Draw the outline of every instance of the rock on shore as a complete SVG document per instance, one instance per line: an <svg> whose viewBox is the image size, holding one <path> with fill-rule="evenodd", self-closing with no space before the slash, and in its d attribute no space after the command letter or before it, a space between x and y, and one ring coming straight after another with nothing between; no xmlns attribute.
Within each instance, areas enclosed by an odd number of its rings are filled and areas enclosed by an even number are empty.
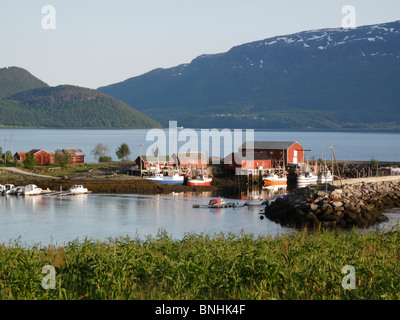
<svg viewBox="0 0 400 320"><path fill-rule="evenodd" d="M298 189L276 200L266 207L264 215L271 220L286 226L295 227L295 228L320 226L330 228L339 227L343 228L362 227L369 227L379 222L387 221L389 219L382 214L382 210L396 207L400 207L400 184L392 182L381 182L377 183L364 183L357 185L344 185L340 188L330 186L329 190L325 192L325 187L320 189L315 186L310 186Z"/></svg>

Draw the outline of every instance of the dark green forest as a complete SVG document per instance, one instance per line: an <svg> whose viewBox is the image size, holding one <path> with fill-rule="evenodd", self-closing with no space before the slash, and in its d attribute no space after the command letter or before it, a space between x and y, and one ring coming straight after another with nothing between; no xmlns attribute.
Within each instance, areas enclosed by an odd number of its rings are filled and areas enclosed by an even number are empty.
<svg viewBox="0 0 400 320"><path fill-rule="evenodd" d="M22 69L18 68L0 69L0 84L5 85L0 88L0 126L22 127L67 128L147 128L160 127L160 124L123 102L96 90L68 85L50 87Z"/></svg>

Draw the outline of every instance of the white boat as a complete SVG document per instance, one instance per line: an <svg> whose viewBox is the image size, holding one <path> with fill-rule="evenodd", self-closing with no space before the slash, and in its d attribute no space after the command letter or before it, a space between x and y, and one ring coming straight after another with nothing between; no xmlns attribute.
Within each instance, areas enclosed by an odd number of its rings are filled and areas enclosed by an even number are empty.
<svg viewBox="0 0 400 320"><path fill-rule="evenodd" d="M318 174L318 178L317 182L320 183L325 183L333 181L333 176L330 170L326 171L323 171Z"/></svg>
<svg viewBox="0 0 400 320"><path fill-rule="evenodd" d="M88 189L83 187L83 185L79 184L75 184L77 185L73 185L68 191L70 193L77 194L81 194L88 193Z"/></svg>
<svg viewBox="0 0 400 320"><path fill-rule="evenodd" d="M230 202L228 203L224 201L226 200L219 198L215 198L217 199L211 199L207 205L198 204L194 204L193 207L194 208L226 208L231 207L235 208L238 207L242 207L246 204L243 202Z"/></svg>
<svg viewBox="0 0 400 320"><path fill-rule="evenodd" d="M5 184L4 186L4 190L2 192L3 195L16 195L16 189L14 185L12 184Z"/></svg>
<svg viewBox="0 0 400 320"><path fill-rule="evenodd" d="M318 178L317 174L316 176L313 172L303 172L299 174L298 173L297 180L298 185L302 185L306 184L317 183Z"/></svg>
<svg viewBox="0 0 400 320"><path fill-rule="evenodd" d="M179 185L183 185L184 180L184 176L181 176L177 174L175 174L171 176L164 176L164 175L160 173L156 173L155 175L145 177L146 179L162 184Z"/></svg>
<svg viewBox="0 0 400 320"><path fill-rule="evenodd" d="M4 192L2 191L5 190L5 186L0 184L0 193Z"/></svg>
<svg viewBox="0 0 400 320"><path fill-rule="evenodd" d="M258 196L254 195L249 195L246 204L248 206L256 206L264 204L266 201Z"/></svg>
<svg viewBox="0 0 400 320"><path fill-rule="evenodd" d="M43 189L38 187L34 184L27 184L29 185L25 186L21 193L24 195L34 195L41 194L42 190Z"/></svg>
<svg viewBox="0 0 400 320"><path fill-rule="evenodd" d="M16 194L18 195L23 193L25 189L25 186L17 186L16 189Z"/></svg>

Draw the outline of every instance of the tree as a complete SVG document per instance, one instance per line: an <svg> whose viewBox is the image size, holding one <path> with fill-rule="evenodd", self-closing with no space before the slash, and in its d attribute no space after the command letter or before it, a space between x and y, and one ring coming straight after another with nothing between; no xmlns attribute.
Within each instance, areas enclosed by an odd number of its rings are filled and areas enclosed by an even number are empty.
<svg viewBox="0 0 400 320"><path fill-rule="evenodd" d="M101 143L97 143L93 150L92 149L91 154L100 162L102 162L111 161L111 157L109 155L109 147ZM107 161L104 161L105 160Z"/></svg>
<svg viewBox="0 0 400 320"><path fill-rule="evenodd" d="M111 162L112 160L111 156L101 156L98 161L101 162Z"/></svg>
<svg viewBox="0 0 400 320"><path fill-rule="evenodd" d="M33 154L29 152L28 152L24 161L23 162L24 166L28 169L33 170L36 166L36 160Z"/></svg>
<svg viewBox="0 0 400 320"><path fill-rule="evenodd" d="M118 149L117 149L116 153L117 157L123 161L125 161L129 159L128 157L131 153L131 152L127 144L126 143L122 143Z"/></svg>
<svg viewBox="0 0 400 320"><path fill-rule="evenodd" d="M6 153L1 154L1 158L3 159L3 162L7 163L11 163L13 159L13 157L10 151L6 151Z"/></svg>
<svg viewBox="0 0 400 320"><path fill-rule="evenodd" d="M56 150L55 153L55 163L63 167L68 164L70 163L70 158L69 154L68 154L62 150Z"/></svg>

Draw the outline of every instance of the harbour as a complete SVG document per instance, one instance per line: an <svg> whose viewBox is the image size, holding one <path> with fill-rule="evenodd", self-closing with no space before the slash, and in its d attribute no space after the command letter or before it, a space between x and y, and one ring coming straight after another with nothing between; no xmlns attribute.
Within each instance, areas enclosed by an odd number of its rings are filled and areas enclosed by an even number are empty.
<svg viewBox="0 0 400 320"><path fill-rule="evenodd" d="M1 184L12 183L16 186L36 185L44 190L50 190L47 195L23 197L0 197L1 241L6 243L17 238L28 245L57 243L61 245L78 238L106 239L110 237L127 236L144 238L156 235L161 229L178 239L189 232L212 234L221 232L238 234L242 232L256 235L273 236L293 232L294 228L281 225L263 216L265 205L247 206L231 206L223 208L207 208L212 199L221 198L227 203L244 203L254 196L265 201L288 192L286 185L263 187L263 175L244 174L236 175L237 169L227 176L223 164L207 165L207 173L212 179L209 185L203 185L184 183L175 185L161 184L139 176L131 175L129 170L139 165L133 161L146 145L146 130L64 130L42 129L0 129L1 133L13 133L13 149L27 150L35 146L49 150L81 147L89 167L75 174L51 175L59 169L54 167L44 170L45 166L30 175L20 175L16 172L3 170ZM311 160L321 158L321 140L333 141L337 160L335 168L326 156L330 151L325 150L325 163L336 177L335 170L340 170L341 178L373 179L381 173L376 171L371 159L375 156L379 165L397 166L396 160L400 159L397 153L400 148L387 148L399 144L398 133L334 132L287 132L255 131L255 139L277 141L298 141L301 146L311 151L303 152L308 163L313 164ZM91 150L98 141L103 141L114 149L123 141L131 141L132 157L130 162L117 164L112 168L91 169ZM67 192L75 184L80 184L89 190L88 194L70 196ZM391 212L389 221L380 223L372 228L385 228L398 218L395 207ZM192 162L183 172L195 172ZM260 164L255 161L252 165L259 170ZM332 184L339 184L340 180L336 179ZM154 173L161 168L153 167ZM206 173L203 168L197 173ZM193 208L196 204L203 208ZM357 156L358 161L350 160ZM119 170L123 167L128 170Z"/></svg>

